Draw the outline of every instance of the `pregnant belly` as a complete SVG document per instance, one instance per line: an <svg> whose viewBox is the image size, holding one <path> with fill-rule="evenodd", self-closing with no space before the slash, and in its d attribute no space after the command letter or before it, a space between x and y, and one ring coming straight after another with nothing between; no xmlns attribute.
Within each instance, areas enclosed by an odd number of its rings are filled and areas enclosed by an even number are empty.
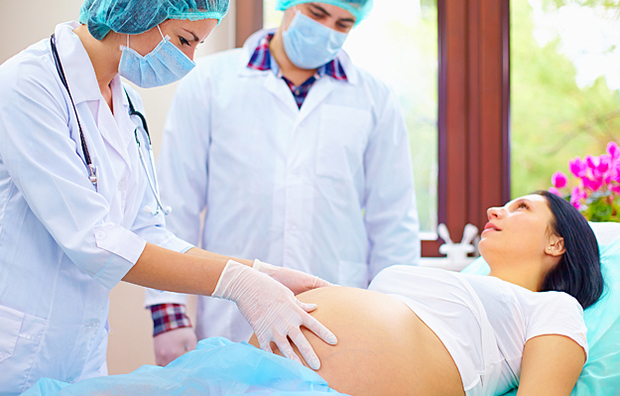
<svg viewBox="0 0 620 396"><path fill-rule="evenodd" d="M301 301L317 304L318 308L311 314L338 336L338 345L331 346L318 339L314 334L304 329L304 333L321 360L321 368L318 372L334 390L354 396L429 395L464 395L462 384L455 364L440 340L404 303L381 293L360 289L341 287L331 287L313 290L299 295ZM253 345L259 346L254 335L249 342ZM273 343L274 351L279 352Z"/></svg>

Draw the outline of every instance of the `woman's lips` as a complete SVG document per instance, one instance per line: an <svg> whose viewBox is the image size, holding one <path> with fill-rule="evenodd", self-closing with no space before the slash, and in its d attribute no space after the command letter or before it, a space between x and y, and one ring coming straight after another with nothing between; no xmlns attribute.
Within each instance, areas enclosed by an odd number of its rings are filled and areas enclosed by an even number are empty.
<svg viewBox="0 0 620 396"><path fill-rule="evenodd" d="M488 231L501 231L501 229L496 225L491 222L488 222L485 226L483 231L481 232L484 233Z"/></svg>

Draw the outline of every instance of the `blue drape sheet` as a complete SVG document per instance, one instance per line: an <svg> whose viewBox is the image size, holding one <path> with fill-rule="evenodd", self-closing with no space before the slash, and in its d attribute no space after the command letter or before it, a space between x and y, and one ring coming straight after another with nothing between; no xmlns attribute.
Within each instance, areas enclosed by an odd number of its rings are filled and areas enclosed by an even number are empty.
<svg viewBox="0 0 620 396"><path fill-rule="evenodd" d="M302 396L343 395L327 387L327 383L315 372L295 362L276 355L264 352L246 343L234 343L224 338L211 338L200 341L196 349L183 355L164 367L146 365L128 374L94 378L72 384L50 379L42 379L21 396L59 396L101 394L108 396L130 395L134 396L181 395L221 396L238 395Z"/></svg>

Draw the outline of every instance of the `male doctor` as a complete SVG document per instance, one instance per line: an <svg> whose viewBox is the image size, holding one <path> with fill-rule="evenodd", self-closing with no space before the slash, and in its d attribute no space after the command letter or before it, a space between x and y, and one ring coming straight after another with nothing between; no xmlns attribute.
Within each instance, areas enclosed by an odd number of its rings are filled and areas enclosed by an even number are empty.
<svg viewBox="0 0 620 396"><path fill-rule="evenodd" d="M179 86L168 115L158 170L163 200L174 209L167 219L167 227L181 238L211 251L236 257L256 257L267 262L303 271L340 285L366 288L372 278L385 267L397 264L417 264L420 254L419 231L409 144L406 126L395 95L381 82L353 64L342 47L351 29L367 16L372 6L372 0L277 0L277 9L284 11L283 22L277 30L258 31L242 47L200 59L196 68ZM154 322L154 341L157 363L163 365L196 346L197 339L224 335L234 341L248 340L251 328L233 303L200 298L195 333L185 312L186 295L147 290L146 304L151 310Z"/></svg>

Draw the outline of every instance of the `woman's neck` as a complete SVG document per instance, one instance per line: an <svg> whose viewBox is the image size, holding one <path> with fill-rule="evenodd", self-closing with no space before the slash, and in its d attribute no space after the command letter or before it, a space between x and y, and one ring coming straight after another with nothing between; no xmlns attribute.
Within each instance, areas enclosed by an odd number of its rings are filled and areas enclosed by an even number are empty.
<svg viewBox="0 0 620 396"><path fill-rule="evenodd" d="M492 276L535 292L541 290L545 274L543 270L543 266L534 259L521 258L514 260L508 260L504 257L500 257L496 259L488 259L487 262L491 269L489 276Z"/></svg>
<svg viewBox="0 0 620 396"><path fill-rule="evenodd" d="M119 48L121 35L110 32L103 40L99 41L92 36L85 25L81 25L73 31L79 37L85 49L88 54L97 78L99 88L110 109L112 109L112 94L110 86L111 81L118 73L118 67L120 62L121 52Z"/></svg>
<svg viewBox="0 0 620 396"><path fill-rule="evenodd" d="M281 25L269 44L269 51L276 61L283 75L296 86L298 86L302 84L316 73L316 69L303 69L298 67L294 64L292 62L287 55L283 44L282 33L283 28Z"/></svg>

